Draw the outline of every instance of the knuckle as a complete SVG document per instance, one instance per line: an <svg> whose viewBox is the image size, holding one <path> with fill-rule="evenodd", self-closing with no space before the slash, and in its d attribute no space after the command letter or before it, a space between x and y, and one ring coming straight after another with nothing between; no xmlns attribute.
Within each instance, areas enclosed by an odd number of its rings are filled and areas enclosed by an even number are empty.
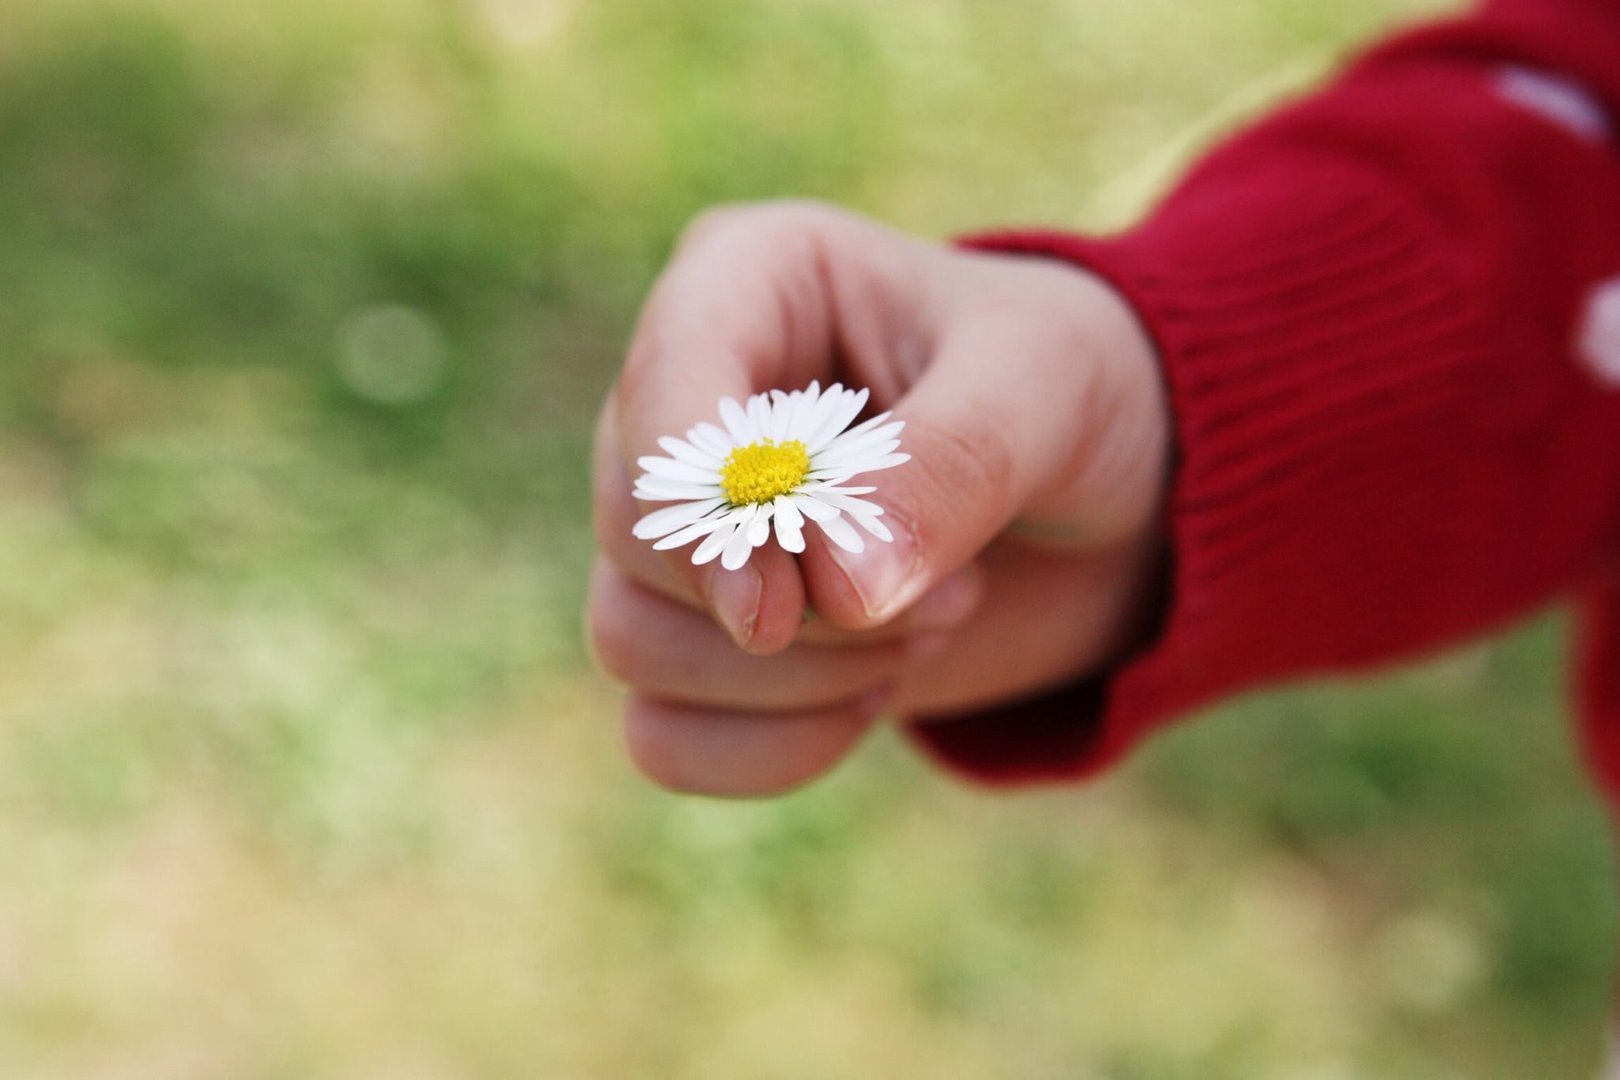
<svg viewBox="0 0 1620 1080"><path fill-rule="evenodd" d="M694 216L681 230L675 246L677 252L685 251L732 227L739 218L747 214L749 207L745 204L722 204L704 209Z"/></svg>
<svg viewBox="0 0 1620 1080"><path fill-rule="evenodd" d="M590 513L591 528L597 549L616 564L623 565L627 556L633 553L635 539L632 531L639 512L636 502L620 484L599 479L593 496Z"/></svg>
<svg viewBox="0 0 1620 1080"><path fill-rule="evenodd" d="M622 564L635 550L632 529L642 510L630 492L628 480L621 463L617 460L615 448L604 446L597 451L593 465L592 492L590 515L592 531L597 547L615 561Z"/></svg>
<svg viewBox="0 0 1620 1080"><path fill-rule="evenodd" d="M624 720L624 737L626 749L633 764L648 780L673 791L685 791L680 763L679 747L671 737L670 725L659 722L659 712L648 703L634 698L625 705Z"/></svg>
<svg viewBox="0 0 1620 1080"><path fill-rule="evenodd" d="M615 385L616 408L620 410L633 409L636 404L644 398L649 365L656 335L652 328L650 319L652 300L644 306L642 316L626 354L624 362Z"/></svg>
<svg viewBox="0 0 1620 1080"><path fill-rule="evenodd" d="M636 620L628 617L623 604L614 601L613 594L617 590L599 585L593 592L587 617L588 641L591 652L600 668L614 680L633 685L640 681L645 667L641 649L641 635L636 632Z"/></svg>
<svg viewBox="0 0 1620 1080"><path fill-rule="evenodd" d="M982 505L991 502L1008 483L1012 468L1011 454L1004 440L989 426L968 414L947 420L913 419L908 421L914 445L923 448L906 467L915 469L920 482L905 487L905 504L896 508L917 533L915 539L923 555L936 546L932 533L956 517L938 511L959 504Z"/></svg>
<svg viewBox="0 0 1620 1080"><path fill-rule="evenodd" d="M702 211L685 227L677 244L677 253L687 254L700 248L725 248L763 246L774 250L785 244L805 243L843 220L844 213L828 204L808 199L780 199L757 202L720 205Z"/></svg>
<svg viewBox="0 0 1620 1080"><path fill-rule="evenodd" d="M625 506L618 497L598 501L591 514L597 549L618 567L632 564L633 557L640 554L639 543L631 532L634 522L634 508Z"/></svg>
<svg viewBox="0 0 1620 1080"><path fill-rule="evenodd" d="M816 231L836 226L848 216L846 211L823 201L807 198L783 198L757 204L758 208L786 226L806 231Z"/></svg>
<svg viewBox="0 0 1620 1080"><path fill-rule="evenodd" d="M676 264L672 264L663 273L643 302L614 392L618 400L620 415L633 414L647 398L649 381L653 378L660 360L667 354L674 330L680 326L681 306L677 297L672 296L672 278Z"/></svg>

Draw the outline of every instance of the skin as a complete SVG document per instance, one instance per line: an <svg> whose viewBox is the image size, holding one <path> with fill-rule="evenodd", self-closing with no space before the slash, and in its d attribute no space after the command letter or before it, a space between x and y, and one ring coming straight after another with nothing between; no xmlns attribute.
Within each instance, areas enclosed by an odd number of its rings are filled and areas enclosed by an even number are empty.
<svg viewBox="0 0 1620 1080"><path fill-rule="evenodd" d="M1124 299L1098 276L1055 261L959 251L912 238L844 211L814 204L774 203L711 210L690 226L643 307L624 368L600 415L594 463L594 520L599 545L587 615L590 641L601 666L628 686L623 728L630 757L649 778L676 791L756 797L784 792L826 772L851 751L881 714L949 713L1014 699L1094 672L1121 658L1150 618L1161 562L1160 518L1170 451L1168 407L1152 345ZM713 417L719 397L801 387L814 379L872 389L872 410L894 409L911 462L871 477L895 539L851 556L806 527L807 550L797 558L768 543L739 571L690 565L691 547L661 553L630 535L633 522L654 507L630 497L637 456L660 453L655 441Z"/></svg>

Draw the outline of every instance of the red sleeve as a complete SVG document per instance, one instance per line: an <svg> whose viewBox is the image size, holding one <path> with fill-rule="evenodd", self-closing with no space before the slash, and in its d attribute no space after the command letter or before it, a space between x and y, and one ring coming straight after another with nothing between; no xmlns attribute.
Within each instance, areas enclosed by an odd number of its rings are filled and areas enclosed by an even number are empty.
<svg viewBox="0 0 1620 1080"><path fill-rule="evenodd" d="M1503 0L1470 17L1409 33L1366 54L1329 87L1216 150L1141 226L1103 240L1045 231L983 235L970 244L1083 263L1111 279L1136 308L1158 346L1174 410L1178 463L1168 503L1172 582L1161 634L1129 662L1089 683L986 714L915 718L914 737L939 760L981 780L1004 781L1081 778L1114 762L1155 727L1205 702L1268 682L1383 663L1497 627L1592 581L1620 534L1620 179L1620 3L1603 0ZM1608 750L1620 791L1620 735Z"/></svg>

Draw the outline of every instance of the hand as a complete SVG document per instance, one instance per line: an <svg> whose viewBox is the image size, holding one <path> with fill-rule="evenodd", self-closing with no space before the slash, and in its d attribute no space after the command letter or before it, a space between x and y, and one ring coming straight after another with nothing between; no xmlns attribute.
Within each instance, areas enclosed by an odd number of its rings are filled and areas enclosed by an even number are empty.
<svg viewBox="0 0 1620 1080"><path fill-rule="evenodd" d="M595 457L594 513L599 546L588 613L592 645L607 671L630 685L624 720L629 754L649 777L679 791L758 796L787 790L827 770L849 751L882 711L946 713L1013 699L1083 676L1118 658L1147 619L1158 561L1158 520L1169 460L1167 404L1151 344L1124 300L1099 277L1068 265L1033 258L964 252L922 242L833 208L794 203L712 210L690 227L644 308L622 374L601 415ZM713 420L719 397L803 387L813 379L872 389L872 409L894 409L911 462L871 478L895 539L853 556L806 529L807 550L797 558L768 543L738 571L690 564L690 548L658 553L630 532L649 507L631 498L634 461L700 420Z"/></svg>

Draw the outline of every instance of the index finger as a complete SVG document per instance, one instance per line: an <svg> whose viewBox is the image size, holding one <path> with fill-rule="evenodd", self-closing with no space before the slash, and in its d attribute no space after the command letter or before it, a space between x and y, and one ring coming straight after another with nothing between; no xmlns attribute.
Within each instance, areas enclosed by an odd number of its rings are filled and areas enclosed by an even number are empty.
<svg viewBox="0 0 1620 1080"><path fill-rule="evenodd" d="M621 447L628 465L640 456L659 452L657 438L684 433L700 420L714 420L717 402L724 396L741 401L758 392L827 375L830 358L830 329L817 276L814 231L799 215L743 209L710 211L691 225L642 309L615 394Z"/></svg>
<svg viewBox="0 0 1620 1080"><path fill-rule="evenodd" d="M635 476L639 458L663 453L669 438L693 434L695 424L718 422L717 405L724 398L742 401L761 390L811 381L831 367L831 327L817 271L815 230L804 216L815 212L731 210L712 212L695 223L652 292L637 324L623 373L609 402L609 417L626 471ZM740 646L755 653L784 649L798 630L804 606L803 586L795 559L774 545L765 545L737 570L693 565L690 551L674 550L661 554L672 573L709 609ZM651 502L641 512L660 509Z"/></svg>

